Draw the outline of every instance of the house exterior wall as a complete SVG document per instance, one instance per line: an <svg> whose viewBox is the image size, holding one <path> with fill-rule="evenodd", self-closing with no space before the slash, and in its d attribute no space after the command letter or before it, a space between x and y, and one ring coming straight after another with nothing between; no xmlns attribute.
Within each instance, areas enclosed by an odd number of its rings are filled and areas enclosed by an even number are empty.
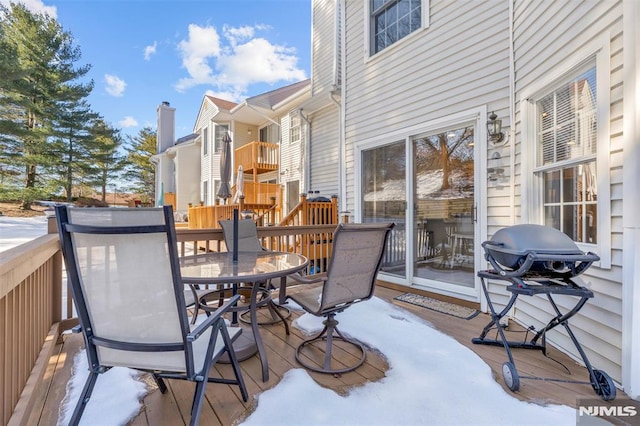
<svg viewBox="0 0 640 426"><path fill-rule="evenodd" d="M303 173L301 177L303 184L302 191L310 197L319 196L329 197L337 195L342 206L340 187L341 180L342 146L340 92L340 74L341 66L340 35L341 23L339 19L342 2L338 0L322 1L313 0L312 5L312 54L311 101L303 108L303 140L301 145Z"/></svg>
<svg viewBox="0 0 640 426"><path fill-rule="evenodd" d="M367 58L363 48L368 42L365 21L365 3L345 1L345 56L343 89L346 145L345 166L347 170L355 170L355 146L388 134L398 134L401 139L408 135L402 135L402 129L412 128L466 110L483 107L495 111L500 117L507 118L509 101L509 53L508 2L439 1L431 0L429 10L430 27L420 29L373 56ZM357 208L355 194L357 177L351 172L346 177L347 209L353 211ZM503 121L503 126L509 127L508 119ZM481 27L475 24L482 21ZM387 142L396 142L398 138Z"/></svg>
<svg viewBox="0 0 640 426"><path fill-rule="evenodd" d="M312 1L312 71L311 75L312 85L312 95L316 95L324 91L330 91L332 86L335 82L335 75L337 55L336 52L336 14L337 0L329 0L325 1ZM322 58L318 60L313 60L316 58Z"/></svg>
<svg viewBox="0 0 640 426"><path fill-rule="evenodd" d="M311 122L310 133L310 137L312 142L310 146L310 181L307 190L317 192L313 194L309 193L309 197L318 195L329 198L333 195L339 195L339 189L340 159L339 152L339 109L334 105L328 105L328 106L316 112L309 117Z"/></svg>
<svg viewBox="0 0 640 426"><path fill-rule="evenodd" d="M301 185L302 177L302 151L301 149L304 145L305 134L302 130L304 126L300 125L301 137L300 141L291 143L290 132L291 114L287 113L280 117L281 129L280 155L279 178L279 183L283 186L284 192L284 200L288 200L289 195L287 183L297 181ZM283 206L283 216L288 213L286 202ZM292 110L293 115L298 113ZM300 193L301 189L299 186L298 190Z"/></svg>
<svg viewBox="0 0 640 426"><path fill-rule="evenodd" d="M211 205L215 204L215 195L214 180L220 180L219 171L220 154L214 152L214 145L212 142L215 136L215 130L213 124L213 118L219 111L215 105L205 98L203 101L198 118L194 127L194 133L200 134L201 145L200 146L200 184L198 190L200 194L200 201L207 201L206 205ZM207 130L207 137L208 141L203 141L203 130L206 126ZM207 194L203 194L203 183L208 181L207 190ZM207 155L203 154L203 146L206 142L207 146Z"/></svg>
<svg viewBox="0 0 640 426"><path fill-rule="evenodd" d="M536 220L527 211L526 182L530 177L530 166L527 162L529 137L523 131L525 118L521 107L526 101L527 89L541 81L552 80L551 75L569 71L569 67L577 65L566 61L599 39L606 38L605 49L609 49L605 74L609 74L610 98L608 108L609 122L597 124L607 127L609 170L599 174L599 178L610 175L610 218L603 218L610 223L611 253L600 253L601 257L610 255L612 265L603 267L593 266L583 274L583 281L594 292L594 296L570 323L592 364L605 371L619 383L622 379L622 195L622 183L623 154L622 150L623 86L622 71L623 66L622 1L557 2L541 3L515 0L513 22L515 86L515 206L517 222ZM549 304L538 298L522 298L515 312L516 319L526 324L541 325L538 318L548 318L551 313ZM565 332L555 332L548 335L549 341L559 345L580 360L579 355Z"/></svg>
<svg viewBox="0 0 640 426"><path fill-rule="evenodd" d="M361 148L400 141L427 129L429 124L466 111L480 111L477 131L483 135L476 167L487 168L494 152L498 152L509 174L507 182L499 188L484 184L478 210L484 220L480 234L487 238L503 227L532 220L523 188L530 179L530 142L522 134L523 121L521 104L528 88L568 65L564 61L598 38L607 37L610 94L607 125L609 152L607 173L610 177L610 253L602 253L611 260L592 267L583 276L585 284L596 294L570 323L594 367L605 371L618 383L624 382L623 372L624 346L632 346L638 351L638 336L623 338L622 294L637 294L623 289L623 157L623 87L623 1L535 2L520 0L479 2L467 1L429 0L429 24L371 57L367 57L367 2L344 1L343 90L346 190L346 210L359 212L357 157ZM529 325L542 326L540 319L551 314L548 302L523 296L511 314L516 321ZM496 111L511 138L505 147L492 147L487 144L484 123L487 112ZM555 329L546 336L548 340L580 360L575 348L565 332ZM505 303L509 294L500 282L489 284L492 299L498 306ZM329 184L336 180L312 167L312 186L321 181ZM316 146L317 139L312 138L311 150L330 152L330 142ZM572 307L574 301L560 297L559 305L564 309ZM476 241L476 253L481 253L480 241ZM316 116L311 130L318 128Z"/></svg>
<svg viewBox="0 0 640 426"><path fill-rule="evenodd" d="M176 188L172 191L176 193L176 205L173 209L182 214L188 214L188 204L198 205L200 198L200 172L199 168L193 166L200 162L200 144L192 144L188 146L181 147L177 150L174 158L175 176L180 176L180 179L174 179Z"/></svg>

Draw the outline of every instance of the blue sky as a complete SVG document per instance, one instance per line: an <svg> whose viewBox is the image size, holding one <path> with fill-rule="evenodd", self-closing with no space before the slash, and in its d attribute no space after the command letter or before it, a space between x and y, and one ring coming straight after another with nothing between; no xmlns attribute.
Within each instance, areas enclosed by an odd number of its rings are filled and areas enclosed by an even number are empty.
<svg viewBox="0 0 640 426"><path fill-rule="evenodd" d="M89 76L96 83L88 102L107 121L127 134L136 135L145 125L156 129L156 107L167 100L176 110L176 138L191 133L204 95L208 94L235 102L310 77L311 1L307 0L207 0L192 1L168 0L22 0L32 11L45 11L55 17L65 30L71 33L83 56L78 64L92 64ZM9 0L0 0L4 5Z"/></svg>

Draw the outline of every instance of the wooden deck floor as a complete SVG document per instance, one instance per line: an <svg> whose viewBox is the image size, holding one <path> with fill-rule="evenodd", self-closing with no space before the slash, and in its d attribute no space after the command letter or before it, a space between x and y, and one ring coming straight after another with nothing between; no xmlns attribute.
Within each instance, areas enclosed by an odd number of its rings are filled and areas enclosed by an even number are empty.
<svg viewBox="0 0 640 426"><path fill-rule="evenodd" d="M291 326L291 334L287 337L281 324L261 327L261 333L266 347L271 379L264 384L261 379L261 367L259 358L255 356L241 363L250 398L246 403L242 401L237 386L210 384L207 388L206 401L203 405L201 420L202 425L229 425L237 423L253 411L257 394L276 385L287 371L293 368L299 368L294 355L296 347L304 337L299 330ZM477 336L489 320L488 315L481 314L474 318L466 320L393 300L401 292L388 288L377 286L376 296L400 306L429 321L436 328L451 336L478 354L494 370L494 378L510 393L502 381L501 365L507 358L504 348L472 344L471 339ZM38 400L29 421L29 425L56 426L59 407L65 394L65 387L70 377L73 358L83 343L81 336L68 334L51 360L40 391ZM173 425L188 424L193 387L192 383L176 380L168 381L169 391L163 396L149 379L149 391L143 402L143 409L130 425ZM588 381L588 374L586 369L552 347L548 352L551 358L544 357L539 351L523 350L513 350L519 374L540 377L551 377L560 379ZM529 402L563 404L575 407L577 398L597 398L590 385L536 380L522 380L520 391L513 395ZM387 369L387 363L379 356L368 352L366 363L355 371L337 377L310 372L311 376L320 384L341 393L352 387L381 379ZM229 365L217 365L216 374L233 377ZM569 374L556 360L569 369Z"/></svg>

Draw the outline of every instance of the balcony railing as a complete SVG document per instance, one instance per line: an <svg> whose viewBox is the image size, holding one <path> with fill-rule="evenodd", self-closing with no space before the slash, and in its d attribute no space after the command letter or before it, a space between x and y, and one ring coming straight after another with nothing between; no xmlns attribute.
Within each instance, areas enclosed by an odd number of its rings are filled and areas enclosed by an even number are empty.
<svg viewBox="0 0 640 426"><path fill-rule="evenodd" d="M236 166L242 166L245 173L252 173L254 177L253 181L257 181L257 175L263 173L278 170L279 152L279 148L278 144L266 142L262 142L254 141L235 149L234 153Z"/></svg>

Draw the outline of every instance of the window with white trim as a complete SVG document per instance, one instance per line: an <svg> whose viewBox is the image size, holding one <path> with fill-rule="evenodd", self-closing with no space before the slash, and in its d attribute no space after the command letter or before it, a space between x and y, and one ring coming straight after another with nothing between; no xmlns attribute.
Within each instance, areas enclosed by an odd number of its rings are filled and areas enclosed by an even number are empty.
<svg viewBox="0 0 640 426"><path fill-rule="evenodd" d="M290 143L297 143L301 141L301 119L298 113L292 114L294 113L290 114L290 118L289 139Z"/></svg>
<svg viewBox="0 0 640 426"><path fill-rule="evenodd" d="M208 205L208 193L209 195L208 186L209 182L205 180L205 181L202 182L202 195L201 199L204 205Z"/></svg>
<svg viewBox="0 0 640 426"><path fill-rule="evenodd" d="M566 58L564 62L540 75L521 91L520 100L522 131L522 223L536 223L548 225L561 230L572 238L581 250L598 253L600 260L595 266L606 269L611 268L612 256L611 151L611 39L609 33L605 33Z"/></svg>
<svg viewBox="0 0 640 426"><path fill-rule="evenodd" d="M208 153L208 146L209 142L208 133L208 127L204 127L202 130L202 146L203 156L206 156Z"/></svg>
<svg viewBox="0 0 640 426"><path fill-rule="evenodd" d="M597 83L598 71L595 61L591 61L576 69L535 100L535 114L536 160L534 175L539 185L543 224L560 230L573 239L576 243L597 245L603 236L598 227L599 201L598 194L598 126L598 90ZM599 202L604 205L608 200L604 199Z"/></svg>
<svg viewBox="0 0 640 426"><path fill-rule="evenodd" d="M229 131L229 125L227 124L217 124L216 122L215 127L215 133L214 152L217 153L221 152L222 148L223 140L224 135Z"/></svg>
<svg viewBox="0 0 640 426"><path fill-rule="evenodd" d="M410 34L418 29L422 27L422 16L423 10L428 11L428 0L370 0L370 51L372 55L379 52Z"/></svg>
<svg viewBox="0 0 640 426"><path fill-rule="evenodd" d="M221 180L217 179L214 179L213 182L213 199L215 200L218 198L217 195L221 185Z"/></svg>
<svg viewBox="0 0 640 426"><path fill-rule="evenodd" d="M542 183L542 204L543 224L560 230L579 243L598 244L597 213L598 208L597 173L597 104L596 67L593 62L576 71L544 96L536 100L535 105L537 121L536 126L536 143L537 155L534 173Z"/></svg>

